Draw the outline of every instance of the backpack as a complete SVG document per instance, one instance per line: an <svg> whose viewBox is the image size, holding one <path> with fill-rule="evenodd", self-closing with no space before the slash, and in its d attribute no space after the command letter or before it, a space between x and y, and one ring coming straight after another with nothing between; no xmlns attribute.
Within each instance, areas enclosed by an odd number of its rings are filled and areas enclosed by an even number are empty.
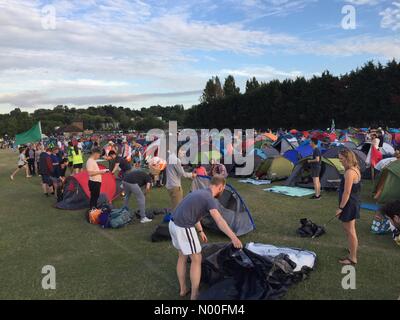
<svg viewBox="0 0 400 320"><path fill-rule="evenodd" d="M100 224L99 218L101 214L102 213L100 209L93 209L95 210L91 210L88 214L88 219L90 224L96 224L96 225Z"/></svg>
<svg viewBox="0 0 400 320"><path fill-rule="evenodd" d="M371 232L374 234L379 235L383 235L387 234L391 232L390 226L390 222L388 218L381 215L376 215L372 223L371 228Z"/></svg>
<svg viewBox="0 0 400 320"><path fill-rule="evenodd" d="M132 215L127 208L122 208L120 209L115 209L111 211L109 218L109 223L110 227L116 229L116 228L120 228L132 221L133 217Z"/></svg>

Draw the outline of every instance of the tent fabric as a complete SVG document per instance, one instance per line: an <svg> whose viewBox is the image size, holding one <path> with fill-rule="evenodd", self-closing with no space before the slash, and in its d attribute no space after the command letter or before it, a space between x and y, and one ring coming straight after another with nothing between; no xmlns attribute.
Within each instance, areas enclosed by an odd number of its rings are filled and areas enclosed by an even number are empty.
<svg viewBox="0 0 400 320"><path fill-rule="evenodd" d="M382 204L392 201L400 199L400 160L393 162L385 168L383 170L377 179L374 192L375 192L375 200Z"/></svg>
<svg viewBox="0 0 400 320"><path fill-rule="evenodd" d="M338 189L340 184L341 177L344 173L344 169L340 162L338 158L327 158L323 157L321 164L321 171L320 175L321 187L324 189ZM308 163L306 158L300 161L295 167L292 173L285 183L286 186L294 187L313 188L313 183L311 175L311 167Z"/></svg>
<svg viewBox="0 0 400 320"><path fill-rule="evenodd" d="M88 184L89 180L89 176L86 169L78 174L68 177L66 180L64 191L63 200L57 203L56 207L60 209L73 210L84 209L89 207L90 192ZM121 181L115 177L112 173L107 173L102 176L102 182L100 194L99 203L110 203L122 193Z"/></svg>
<svg viewBox="0 0 400 320"><path fill-rule="evenodd" d="M42 138L42 133L41 126L40 122L36 123L32 128L25 132L16 135L16 139L15 144L18 145L23 145L25 144L39 142Z"/></svg>
<svg viewBox="0 0 400 320"><path fill-rule="evenodd" d="M295 149L286 151L283 156L290 161L295 165L302 159L310 156L313 154L313 150L309 143L308 141L308 143L304 143Z"/></svg>
<svg viewBox="0 0 400 320"><path fill-rule="evenodd" d="M229 184L227 184L223 193L218 199L219 208L218 209L221 214L232 230L239 236L241 236L249 233L255 229L255 223L247 206L244 201L234 187ZM197 176L192 183L192 191L203 189L209 187L211 178L203 176ZM206 228L216 231L219 231L219 229L210 215L209 215L202 219L202 225Z"/></svg>
<svg viewBox="0 0 400 320"><path fill-rule="evenodd" d="M392 162L397 161L397 158L393 157L389 158L383 159L378 163L376 164L375 169L379 171L381 171L386 167L392 163Z"/></svg>
<svg viewBox="0 0 400 320"><path fill-rule="evenodd" d="M203 245L202 273L201 280L202 284L208 285L208 289L200 293L199 300L276 300L283 297L291 286L305 279L312 270L305 265L300 272L294 272L297 266L295 262L291 260L288 254L283 253L276 256L262 256L257 254L245 247L243 250L235 250L232 245L218 244Z"/></svg>
<svg viewBox="0 0 400 320"><path fill-rule="evenodd" d="M305 267L309 269L314 269L316 261L316 254L310 251L293 248L278 247L271 245L256 243L250 243L246 245L247 249L261 256L266 257L274 257L278 256L282 254L288 255L290 259L296 264L296 269L295 267L294 272L299 272Z"/></svg>
<svg viewBox="0 0 400 320"><path fill-rule="evenodd" d="M279 156L277 157L268 159L264 161L257 167L256 166L255 174L258 178L262 178L267 180L276 181L283 180L289 177L294 167L293 163L283 157Z"/></svg>
<svg viewBox="0 0 400 320"><path fill-rule="evenodd" d="M363 172L367 169L367 166L366 161L367 157L363 152L359 150L353 149L354 150L350 150L356 155L360 168L360 171ZM340 157L339 156L340 151L344 148L347 148L344 146L339 146L329 149L323 153L323 157L331 159L336 158Z"/></svg>
<svg viewBox="0 0 400 320"><path fill-rule="evenodd" d="M286 136L281 136L272 146L276 149L277 149L280 154L283 155L286 151L294 149L296 149L299 145L297 138L294 137L290 135L284 135Z"/></svg>

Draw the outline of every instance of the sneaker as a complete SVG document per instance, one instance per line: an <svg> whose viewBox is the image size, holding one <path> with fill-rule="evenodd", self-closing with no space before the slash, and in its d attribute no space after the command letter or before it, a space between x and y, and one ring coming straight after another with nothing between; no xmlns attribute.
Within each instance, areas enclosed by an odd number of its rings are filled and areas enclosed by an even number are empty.
<svg viewBox="0 0 400 320"><path fill-rule="evenodd" d="M26 176L26 178L33 178L31 177L33 176L30 175Z"/></svg>
<svg viewBox="0 0 400 320"><path fill-rule="evenodd" d="M143 223L141 224L152 222L152 219L150 219L146 217L144 219L143 217L140 221L140 223Z"/></svg>
<svg viewBox="0 0 400 320"><path fill-rule="evenodd" d="M11 174L10 178L13 182L14 178Z"/></svg>
<svg viewBox="0 0 400 320"><path fill-rule="evenodd" d="M318 196L318 197L315 195L313 196L309 199L314 200L320 200L321 198L321 196Z"/></svg>

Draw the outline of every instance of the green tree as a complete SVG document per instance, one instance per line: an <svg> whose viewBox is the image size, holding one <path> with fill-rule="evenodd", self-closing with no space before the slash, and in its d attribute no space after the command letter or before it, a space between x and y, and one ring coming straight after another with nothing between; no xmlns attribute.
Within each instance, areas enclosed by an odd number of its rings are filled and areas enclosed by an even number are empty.
<svg viewBox="0 0 400 320"><path fill-rule="evenodd" d="M227 97L235 96L239 94L240 94L240 88L236 86L235 80L233 76L231 75L229 75L225 80L223 89L224 93L224 96Z"/></svg>

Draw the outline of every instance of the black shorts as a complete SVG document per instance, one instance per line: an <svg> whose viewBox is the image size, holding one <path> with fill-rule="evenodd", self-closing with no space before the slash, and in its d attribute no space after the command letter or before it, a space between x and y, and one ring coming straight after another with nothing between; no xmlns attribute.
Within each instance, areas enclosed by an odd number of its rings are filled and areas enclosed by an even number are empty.
<svg viewBox="0 0 400 320"><path fill-rule="evenodd" d="M50 176L46 175L43 175L42 173L41 178L42 178L42 182L43 184L47 184L48 186L52 186L53 184Z"/></svg>
<svg viewBox="0 0 400 320"><path fill-rule="evenodd" d="M26 164L22 165L18 165L19 170L20 169L26 166Z"/></svg>
<svg viewBox="0 0 400 320"><path fill-rule="evenodd" d="M75 169L82 169L83 168L83 164L74 164L73 167Z"/></svg>
<svg viewBox="0 0 400 320"><path fill-rule="evenodd" d="M312 166L311 169L311 174L312 178L318 178L320 177L321 169L321 165L315 165L317 166Z"/></svg>

